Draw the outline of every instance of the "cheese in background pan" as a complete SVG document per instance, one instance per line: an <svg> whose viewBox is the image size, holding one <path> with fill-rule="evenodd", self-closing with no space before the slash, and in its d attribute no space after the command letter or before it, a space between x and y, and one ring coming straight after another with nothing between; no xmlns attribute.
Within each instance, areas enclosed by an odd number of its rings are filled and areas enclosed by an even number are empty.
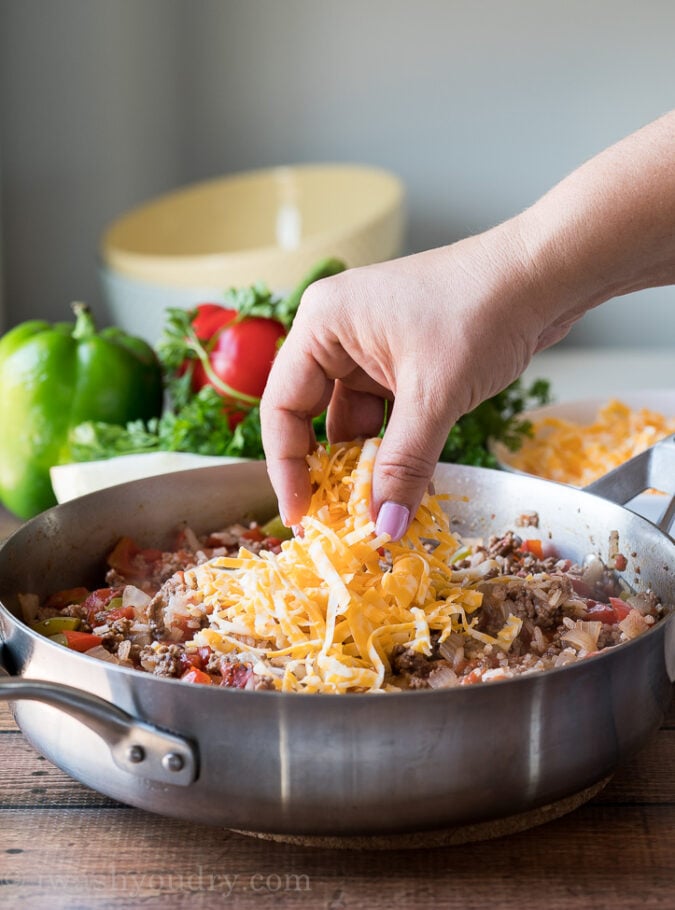
<svg viewBox="0 0 675 910"><path fill-rule="evenodd" d="M669 418L646 408L634 410L615 398L601 408L592 424L584 425L560 418L547 417L533 423L534 437L524 440L522 447L507 460L513 468L549 479L581 487L585 486L651 446L675 430L675 417Z"/></svg>
<svg viewBox="0 0 675 910"><path fill-rule="evenodd" d="M442 641L456 631L507 650L520 629L520 620L509 619L497 639L475 631L471 617L481 604L482 596L476 588L452 582L451 561L460 544L452 534L438 495L426 495L404 539L392 544L386 535L377 537L370 515L371 480L379 439L359 444L345 444L319 449L307 459L314 492L308 514L302 521L303 535L284 542L278 556L264 551L257 556L242 548L238 556L217 558L185 573L188 584L199 589L211 614L211 625L197 634L191 647L210 646L214 651L254 662L254 671L270 677L278 690L329 693L388 690L389 656L397 644L425 654L431 653L431 633L438 632Z"/></svg>

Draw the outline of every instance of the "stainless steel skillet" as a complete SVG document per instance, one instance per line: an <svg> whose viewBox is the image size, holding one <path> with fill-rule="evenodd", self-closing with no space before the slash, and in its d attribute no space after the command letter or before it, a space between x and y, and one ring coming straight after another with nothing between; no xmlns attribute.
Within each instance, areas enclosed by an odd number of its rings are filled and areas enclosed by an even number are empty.
<svg viewBox="0 0 675 910"><path fill-rule="evenodd" d="M125 484L58 506L27 523L0 549L0 657L11 677L0 681L0 698L14 702L16 720L34 747L73 777L114 798L154 812L232 828L291 835L377 835L469 825L521 813L575 794L608 776L622 760L641 747L662 722L675 681L675 627L671 616L631 643L575 665L517 679L457 689L380 695L327 696L214 689L158 678L69 651L32 632L21 620L17 595L30 590L40 594L100 579L103 557L122 533L146 545L161 543L181 520L202 532L246 516L268 518L276 508L262 462L194 470ZM675 544L666 532L672 520L672 499L661 529L606 499L546 481L488 470L438 465L435 488L456 494L448 506L458 532L474 536L505 531L525 512L537 512L541 539L551 539L563 554L579 560L591 552L606 558L610 532L616 531L628 563L623 575L631 586L652 587L664 602L675 603ZM637 467L633 463L599 483L604 495L626 501L649 485L675 493L675 439L669 438Z"/></svg>

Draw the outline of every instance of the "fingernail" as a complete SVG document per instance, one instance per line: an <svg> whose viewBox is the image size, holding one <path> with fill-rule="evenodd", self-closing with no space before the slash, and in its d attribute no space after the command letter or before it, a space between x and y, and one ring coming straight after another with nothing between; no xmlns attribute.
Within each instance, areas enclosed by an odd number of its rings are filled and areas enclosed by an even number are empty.
<svg viewBox="0 0 675 910"><path fill-rule="evenodd" d="M378 514L376 522L376 534L388 534L393 541L398 541L406 531L409 523L410 513L408 508L400 504L393 502L385 502L381 507Z"/></svg>

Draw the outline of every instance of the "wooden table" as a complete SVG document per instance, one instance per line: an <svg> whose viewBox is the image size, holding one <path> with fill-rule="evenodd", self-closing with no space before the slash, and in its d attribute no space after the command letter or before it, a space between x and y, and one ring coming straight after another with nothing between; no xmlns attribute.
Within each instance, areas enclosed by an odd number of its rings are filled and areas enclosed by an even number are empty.
<svg viewBox="0 0 675 910"><path fill-rule="evenodd" d="M393 907L522 910L675 908L675 710L644 751L625 764L599 796L569 815L529 831L483 843L433 849L389 852L328 850L260 841L220 830L156 816L118 804L73 781L35 752L17 729L6 707L0 711L0 906L15 910L161 907L166 908L257 907L389 910Z"/></svg>

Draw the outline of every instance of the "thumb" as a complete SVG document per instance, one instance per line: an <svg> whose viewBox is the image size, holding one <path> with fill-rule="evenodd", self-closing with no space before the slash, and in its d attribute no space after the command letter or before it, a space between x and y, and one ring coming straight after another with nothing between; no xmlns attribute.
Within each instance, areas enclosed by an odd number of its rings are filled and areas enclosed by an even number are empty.
<svg viewBox="0 0 675 910"><path fill-rule="evenodd" d="M395 541L402 537L428 488L451 425L459 415L449 415L440 408L433 408L413 391L396 397L385 433L377 454L373 477L373 511L376 516L376 533L387 533Z"/></svg>

